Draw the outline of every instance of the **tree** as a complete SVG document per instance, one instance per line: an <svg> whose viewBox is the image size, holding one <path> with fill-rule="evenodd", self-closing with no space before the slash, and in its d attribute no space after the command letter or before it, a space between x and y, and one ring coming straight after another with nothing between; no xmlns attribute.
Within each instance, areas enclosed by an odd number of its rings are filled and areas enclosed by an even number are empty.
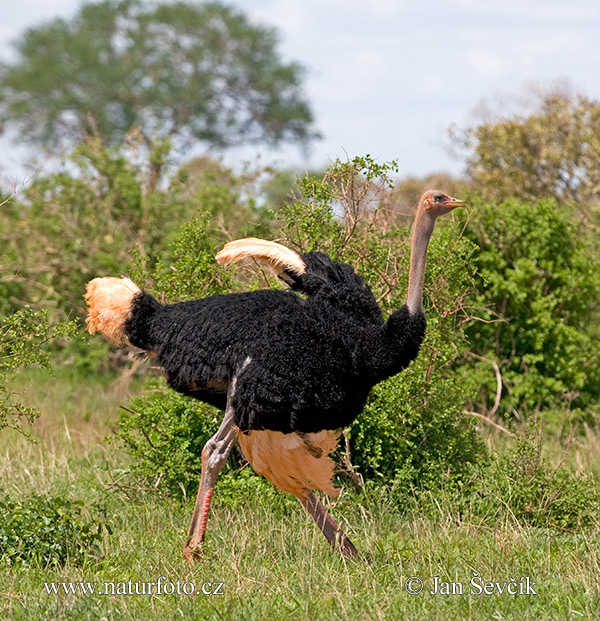
<svg viewBox="0 0 600 621"><path fill-rule="evenodd" d="M563 89L555 89L534 93L533 106L523 114L498 115L463 131L453 129L452 138L455 144L470 151L467 172L477 189L487 198L498 200L515 197L521 200L534 202L542 198L553 198L560 203L575 202L583 205L598 202L600 196L600 102L580 95L571 95Z"/></svg>
<svg viewBox="0 0 600 621"><path fill-rule="evenodd" d="M216 2L200 4L181 2L161 4L139 0L107 0L94 4L86 4L71 21L57 19L38 27L27 30L16 44L17 61L0 67L0 123L17 128L22 138L51 147L70 147L92 129L112 143L119 142L135 123L140 126L148 146L157 138L169 138L181 149L197 141L221 148L263 141L275 145L283 141L296 141L304 145L317 136L312 126L312 112L302 93L302 68L296 63L283 64L278 54L276 33L271 29L251 24L243 14Z"/></svg>

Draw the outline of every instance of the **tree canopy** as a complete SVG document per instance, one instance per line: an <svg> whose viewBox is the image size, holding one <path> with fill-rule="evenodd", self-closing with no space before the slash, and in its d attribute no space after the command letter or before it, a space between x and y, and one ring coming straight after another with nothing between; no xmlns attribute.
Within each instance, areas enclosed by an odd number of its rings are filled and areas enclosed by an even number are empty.
<svg viewBox="0 0 600 621"><path fill-rule="evenodd" d="M564 89L553 88L535 94L531 106L522 113L491 115L482 122L462 131L453 131L454 143L469 151L467 174L486 198L501 200L514 197L524 201L535 201L541 198L553 198L560 203L569 202L594 204L600 197L600 102L581 95L571 95Z"/></svg>
<svg viewBox="0 0 600 621"><path fill-rule="evenodd" d="M30 29L16 42L17 60L0 67L0 124L16 128L21 138L47 146L71 147L81 139L82 134L92 129L110 142L119 142L133 125L139 125L147 142L157 138L170 138L182 150L197 141L220 148L259 142L275 145L286 140L306 145L316 136L311 110L302 92L303 69L299 64L282 62L277 47L278 42L275 30L251 24L243 14L218 2L204 3L179 2L164 4L139 0L105 0L99 3L85 4L71 20L57 19Z"/></svg>

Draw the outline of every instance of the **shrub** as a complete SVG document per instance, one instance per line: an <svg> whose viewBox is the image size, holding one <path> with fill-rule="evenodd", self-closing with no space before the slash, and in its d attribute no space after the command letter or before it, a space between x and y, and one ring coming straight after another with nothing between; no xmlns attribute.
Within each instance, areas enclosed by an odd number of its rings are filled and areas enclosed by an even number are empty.
<svg viewBox="0 0 600 621"><path fill-rule="evenodd" d="M86 283L95 276L122 275L130 268L132 249L145 259L148 272L154 270L158 261L163 269L173 261L182 227L193 218L210 223L213 245L225 241L228 234L253 234L261 224L262 204L251 200L253 192L260 193L261 179L270 175L261 171L237 175L212 161L196 168L190 164L175 172L166 165L169 156L167 143L157 144L151 153L146 153L134 131L124 144L108 148L97 136L90 136L68 155L62 172L38 177L5 205L0 213L0 237L4 258L0 268L0 296L5 312L18 309L25 299L35 309L45 308L60 319L76 314L84 315L83 295ZM159 179L153 179L157 158L161 162Z"/></svg>
<svg viewBox="0 0 600 621"><path fill-rule="evenodd" d="M469 477L477 460L482 456L483 449L475 429L474 421L466 418L463 412L464 390L453 379L451 375L441 378L435 375L432 384L427 386L425 365L422 361L403 373L375 387L363 412L348 430L351 440L351 460L354 466L365 478L389 484L396 483L398 494L403 496L416 490L436 488L442 483L449 485Z"/></svg>
<svg viewBox="0 0 600 621"><path fill-rule="evenodd" d="M65 322L50 326L47 311L35 311L27 306L3 318L0 328L0 431L7 427L23 431L21 424L25 422L31 423L40 414L37 409L25 406L18 402L10 388L10 382L17 369L37 365L47 369L51 369L49 343L63 340L74 333L77 325L73 322Z"/></svg>
<svg viewBox="0 0 600 621"><path fill-rule="evenodd" d="M525 202L533 202L542 198L554 198L560 203L576 202L583 213L587 212L586 206L597 202L600 197L600 170L596 164L600 155L600 101L578 94L572 94L559 83L543 89L537 88L528 93L520 110L487 110L480 122L463 130L451 129L454 144L468 152L466 174L485 197L497 201L515 196Z"/></svg>
<svg viewBox="0 0 600 621"><path fill-rule="evenodd" d="M91 516L84 509L83 502L59 497L45 497L35 494L21 501L8 496L0 497L0 510L4 514L0 526L0 561L11 566L19 564L36 565L43 567L64 565L68 562L72 564L81 564L86 557L100 558L101 553L102 529L111 532L100 507L93 507Z"/></svg>
<svg viewBox="0 0 600 621"><path fill-rule="evenodd" d="M208 216L202 215L191 219L183 225L172 246L171 252L172 259L170 263L160 260L151 265L148 257L142 257L138 254L135 255L136 261L131 270L133 280L141 284L147 283L146 289L153 292L162 300L174 302L227 292L232 286L231 274L219 268L214 258L221 245L213 234Z"/></svg>
<svg viewBox="0 0 600 621"><path fill-rule="evenodd" d="M134 490L195 499L201 475L201 452L204 445L219 427L223 415L219 410L165 388L163 381L147 380L147 394L132 400L129 406L123 409L116 438L132 458L128 470L128 480ZM231 452L219 476L217 499L225 505L234 508L243 506L251 494L267 497L271 503L283 502L271 484L248 467L241 453L236 447Z"/></svg>
<svg viewBox="0 0 600 621"><path fill-rule="evenodd" d="M473 209L465 235L480 247L475 264L475 281L478 295L477 306L486 309L478 314L483 321L471 322L465 327L472 351L482 357L497 362L502 377L503 391L499 411L506 415L518 412L526 414L540 407L585 406L600 396L600 364L596 321L600 296L600 254L591 232L573 218L569 209L547 200L532 204L509 200L497 205L473 199ZM485 409L489 409L496 390L496 379L488 362L475 364L481 385L479 400ZM474 372L470 363L468 373Z"/></svg>
<svg viewBox="0 0 600 621"><path fill-rule="evenodd" d="M222 415L218 410L186 397L165 388L163 384L150 381L148 385L149 392L143 396L133 399L122 415L117 437L132 457L130 472L136 484L149 489L153 488L168 494L194 496L197 490L201 469L201 452L205 443L217 431Z"/></svg>

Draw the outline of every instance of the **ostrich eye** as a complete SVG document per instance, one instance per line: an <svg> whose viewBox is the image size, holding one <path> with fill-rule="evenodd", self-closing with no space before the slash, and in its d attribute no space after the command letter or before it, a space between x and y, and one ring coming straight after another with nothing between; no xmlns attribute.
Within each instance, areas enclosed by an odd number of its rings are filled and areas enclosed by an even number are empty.
<svg viewBox="0 0 600 621"><path fill-rule="evenodd" d="M444 194L442 193L436 193L434 197L435 202L443 202L445 199L446 198Z"/></svg>

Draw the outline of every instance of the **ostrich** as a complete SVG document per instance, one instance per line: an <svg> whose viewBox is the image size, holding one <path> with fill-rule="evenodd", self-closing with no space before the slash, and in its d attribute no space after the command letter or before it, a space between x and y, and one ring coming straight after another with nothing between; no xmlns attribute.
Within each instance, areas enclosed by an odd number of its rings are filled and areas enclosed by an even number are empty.
<svg viewBox="0 0 600 621"><path fill-rule="evenodd" d="M385 321L370 288L351 266L334 261L318 251L301 254L273 242L249 238L227 243L215 258L222 265L250 257L271 267L291 291L270 289L214 296L165 306L126 278L98 277L88 283L85 299L88 305L87 327L90 333L100 332L115 344L130 344L147 352L161 366L171 388L221 409L225 415L217 432L208 441L202 450L200 483L183 555L191 562L199 554L198 545L204 541L210 503L218 475L236 438L251 466L280 489L297 497L335 549L351 558L358 554L353 544L312 492L317 489L333 496L340 492L331 483L335 465L330 456L337 444L337 430L346 427L360 414L372 386L404 369L417 355L425 333L426 322L422 304L427 247L438 217L465 203L438 191L429 190L420 198L413 229L407 301Z"/></svg>

